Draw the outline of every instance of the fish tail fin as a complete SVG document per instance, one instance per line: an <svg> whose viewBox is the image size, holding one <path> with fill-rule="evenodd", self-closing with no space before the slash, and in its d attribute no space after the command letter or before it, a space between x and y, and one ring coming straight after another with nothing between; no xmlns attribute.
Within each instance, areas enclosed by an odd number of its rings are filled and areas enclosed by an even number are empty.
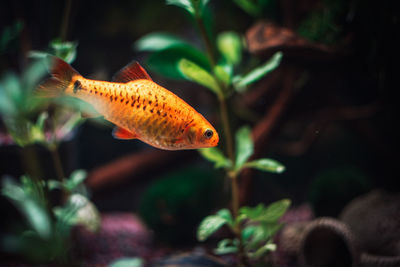
<svg viewBox="0 0 400 267"><path fill-rule="evenodd" d="M73 69L73 67L64 61L57 57L53 56L49 56L46 58L48 70L52 77L49 78L43 82L37 87L36 92L37 95L43 97L56 97L62 95L71 84L72 80L74 76L81 76L77 71Z"/></svg>

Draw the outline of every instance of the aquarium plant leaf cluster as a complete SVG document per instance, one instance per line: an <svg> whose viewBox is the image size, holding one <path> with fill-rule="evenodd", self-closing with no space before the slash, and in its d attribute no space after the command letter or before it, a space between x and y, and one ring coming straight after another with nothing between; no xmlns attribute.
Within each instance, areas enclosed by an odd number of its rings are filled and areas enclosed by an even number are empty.
<svg viewBox="0 0 400 267"><path fill-rule="evenodd" d="M197 236L199 241L203 241L219 230L222 226L227 225L232 232L236 232L237 227L241 227L242 231L240 236L232 239L227 238L220 241L214 251L217 254L225 254L238 252L240 243L242 244L245 251L248 256L253 259L259 258L265 254L276 249L276 246L273 242L272 237L283 225L278 221L290 206L290 200L284 199L265 206L261 203L255 207L243 207L239 209L239 216L234 220L229 210L225 209L220 210L214 215L207 216L201 223L199 227Z"/></svg>
<svg viewBox="0 0 400 267"><path fill-rule="evenodd" d="M85 195L78 193L74 193L69 195L65 203L61 206L57 206L50 209L50 205L49 200L44 197L43 192L58 189L58 186L54 186L55 182L51 180L47 182L43 181L37 183L30 177L26 176L22 176L19 183L10 177L3 177L1 193L7 198L16 206L27 223L27 229L23 231L20 235L11 235L4 241L4 245L14 244L8 248L14 249L13 253L23 253L28 256L27 253L31 253L37 251L37 255L31 255L32 259L37 260L42 260L52 258L63 258L67 252L64 247L68 242L71 228L75 225L81 225L90 231L94 232L98 230L100 226L100 215L96 208ZM62 182L61 186L73 189L81 185L86 176L85 172L78 170L73 173L70 177Z"/></svg>
<svg viewBox="0 0 400 267"><path fill-rule="evenodd" d="M223 31L214 37L214 29L210 28L212 17L207 5L209 1L193 0L166 0L167 4L179 7L188 12L195 23L200 37L204 41L202 50L177 36L166 33L155 33L144 36L133 45L137 51L150 52L147 62L150 70L170 78L189 80L210 90L216 97L220 104L221 120L223 130L222 143L226 146L224 151L217 147L200 149L200 155L214 164L214 168L222 168L230 179L232 187L232 212L225 208L215 214L205 217L198 228L197 237L199 241L204 241L223 226L227 226L236 238L220 240L215 253L238 253L240 262L244 262L246 256L255 259L276 248L272 241L272 237L280 227L278 220L289 206L289 201L281 201L267 207L260 205L253 209L260 213L258 217L252 216L251 208L246 207L240 208L238 197L238 178L243 168L252 168L262 171L277 173L284 171L284 166L277 161L269 158L251 159L254 152L254 143L251 136L252 129L248 126L239 127L233 139L226 101L236 93L244 93L253 84L261 79L279 66L283 56L282 52L277 52L268 60L262 64L246 66L245 62L256 62L245 60L243 53L245 48L244 39L240 34L232 31ZM253 1L247 0L234 1L247 12L257 17L271 1L265 0ZM278 205L279 211L273 212Z"/></svg>

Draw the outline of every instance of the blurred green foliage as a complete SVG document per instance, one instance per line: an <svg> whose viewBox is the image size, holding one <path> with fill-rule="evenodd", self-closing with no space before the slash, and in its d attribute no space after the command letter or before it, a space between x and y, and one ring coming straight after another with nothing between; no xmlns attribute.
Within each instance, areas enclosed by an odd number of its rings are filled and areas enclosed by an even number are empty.
<svg viewBox="0 0 400 267"><path fill-rule="evenodd" d="M43 180L38 184L28 176L22 176L19 183L15 182L11 177L3 177L1 193L7 198L16 206L27 223L27 228L20 233L9 234L1 240L1 249L10 253L21 254L35 262L46 262L50 260L59 260L65 262L68 255L69 240L71 227L78 224L82 225L90 231L98 231L100 224L100 217L98 212L94 205L88 200L86 196L79 193L71 194L63 206L50 208L49 199L43 197L43 192L54 189L54 181L50 181L46 182ZM69 178L64 180L61 186L68 187L73 192L82 185L83 181L86 177L86 172L78 170L73 173Z"/></svg>
<svg viewBox="0 0 400 267"><path fill-rule="evenodd" d="M17 37L22 30L23 28L23 23L20 21L16 21L13 25L5 27L3 31L0 34L0 55L1 55L6 52L6 50L10 47L12 43Z"/></svg>
<svg viewBox="0 0 400 267"><path fill-rule="evenodd" d="M173 244L191 242L195 240L193 230L203 217L211 211L220 200L221 181L218 177L218 174L212 170L207 171L202 168L185 168L185 169L169 174L152 183L144 193L140 204L139 213L149 227L155 231L156 236L162 240L167 241Z"/></svg>
<svg viewBox="0 0 400 267"><path fill-rule="evenodd" d="M144 266L144 263L142 259L138 258L121 258L119 259L118 259L109 264L108 267L140 267Z"/></svg>
<svg viewBox="0 0 400 267"><path fill-rule="evenodd" d="M350 1L340 0L323 0L321 5L313 11L303 20L298 28L297 32L302 36L312 41L318 42L330 45L336 44L343 30L340 25L342 25L340 19L344 17L346 11Z"/></svg>

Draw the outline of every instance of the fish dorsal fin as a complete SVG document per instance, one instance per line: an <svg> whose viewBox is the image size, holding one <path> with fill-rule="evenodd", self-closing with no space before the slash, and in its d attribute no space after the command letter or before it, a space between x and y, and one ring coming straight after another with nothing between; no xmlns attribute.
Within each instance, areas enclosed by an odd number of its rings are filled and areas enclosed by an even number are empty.
<svg viewBox="0 0 400 267"><path fill-rule="evenodd" d="M114 138L119 139L134 139L138 137L135 133L128 130L127 129L116 126L113 131L112 134Z"/></svg>
<svg viewBox="0 0 400 267"><path fill-rule="evenodd" d="M112 81L114 82L127 83L134 80L143 79L152 80L151 78L143 67L136 61L133 61L130 63L114 75Z"/></svg>

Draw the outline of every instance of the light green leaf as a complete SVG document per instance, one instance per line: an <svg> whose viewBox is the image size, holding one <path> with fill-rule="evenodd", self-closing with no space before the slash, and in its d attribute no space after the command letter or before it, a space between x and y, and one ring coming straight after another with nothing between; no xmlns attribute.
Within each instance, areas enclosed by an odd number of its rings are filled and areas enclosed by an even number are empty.
<svg viewBox="0 0 400 267"><path fill-rule="evenodd" d="M230 210L226 209L222 209L220 210L219 210L216 214L227 221L228 224L233 227L233 223L234 224L232 216Z"/></svg>
<svg viewBox="0 0 400 267"><path fill-rule="evenodd" d="M141 51L158 51L166 49L174 46L189 45L188 43L179 37L175 35L169 33L159 32L154 32L156 33L151 33L144 36L137 41L135 42L134 47L136 50Z"/></svg>
<svg viewBox="0 0 400 267"><path fill-rule="evenodd" d="M66 187L67 187L69 191L72 191L78 186L85 180L87 176L87 172L84 170L75 170L70 176L66 183Z"/></svg>
<svg viewBox="0 0 400 267"><path fill-rule="evenodd" d="M199 241L203 241L207 239L207 238L228 222L227 220L222 217L218 215L211 215L209 216L208 216L201 222L197 232L197 237Z"/></svg>
<svg viewBox="0 0 400 267"><path fill-rule="evenodd" d="M226 64L224 65L216 65L214 69L214 72L217 77L220 81L224 83L225 87L226 86L230 85L233 71L232 65L228 65Z"/></svg>
<svg viewBox="0 0 400 267"><path fill-rule="evenodd" d="M229 159L225 157L225 156L221 150L215 147L209 147L211 148L206 148L198 149L199 153L206 159L214 163L215 163L215 168L226 167L230 167L231 165L231 163Z"/></svg>
<svg viewBox="0 0 400 267"><path fill-rule="evenodd" d="M54 55L55 55L70 64L76 59L76 52L78 44L77 42L71 42L65 41L67 42L62 42L58 39L56 39L51 41L50 46L53 51Z"/></svg>
<svg viewBox="0 0 400 267"><path fill-rule="evenodd" d="M50 218L46 211L45 207L40 204L38 199L34 198L24 190L21 186L8 178L4 178L2 185L3 187L1 191L3 195L10 199L13 203L20 211L23 215L25 219L35 232L41 237L45 239L49 238L51 234L51 223Z"/></svg>
<svg viewBox="0 0 400 267"><path fill-rule="evenodd" d="M284 200L277 201L273 203L266 207L266 208L262 215L259 219L266 222L272 222L276 221L286 212L292 202L288 199L282 199Z"/></svg>
<svg viewBox="0 0 400 267"><path fill-rule="evenodd" d="M220 52L224 58L227 62L233 65L235 65L241 62L241 58L242 48L241 38L237 33L233 32L222 32L224 33L220 33L217 37L217 46Z"/></svg>
<svg viewBox="0 0 400 267"><path fill-rule="evenodd" d="M217 247L214 251L214 253L219 255L224 254L234 253L238 252L238 241L237 239L231 240L233 239L224 239L220 241L219 240Z"/></svg>
<svg viewBox="0 0 400 267"><path fill-rule="evenodd" d="M277 246L275 246L277 245L270 242L267 242L266 244L258 248L255 252L251 252L247 254L253 259L258 259L267 253L272 252L270 251L275 251Z"/></svg>
<svg viewBox="0 0 400 267"><path fill-rule="evenodd" d="M208 88L216 94L218 95L221 94L221 90L217 82L209 72L195 63L189 60L185 59L181 59L179 62L179 68L182 73L186 78L195 82Z"/></svg>
<svg viewBox="0 0 400 267"><path fill-rule="evenodd" d="M233 78L233 82L235 89L239 92L243 92L245 91L247 86L257 81L267 74L275 69L279 66L283 54L281 52L277 52L271 57L272 58L262 65L254 69L247 74L243 76L240 75Z"/></svg>
<svg viewBox="0 0 400 267"><path fill-rule="evenodd" d="M169 5L174 5L182 8L186 10L191 14L194 16L195 14L195 8L191 0L166 0L166 4Z"/></svg>
<svg viewBox="0 0 400 267"><path fill-rule="evenodd" d="M54 180L49 180L47 181L47 185L49 189L49 190L60 189L63 187L62 183L60 181Z"/></svg>
<svg viewBox="0 0 400 267"><path fill-rule="evenodd" d="M274 160L266 158L261 158L263 159L259 159L249 162L245 163L244 167L246 167L253 168L258 170L271 172L278 173L282 173L285 169L285 167L280 163Z"/></svg>
<svg viewBox="0 0 400 267"><path fill-rule="evenodd" d="M253 141L251 135L251 131L250 127L246 126L242 126L236 133L236 155L237 153L236 159L236 163L235 168L239 170L242 166L249 158L253 153L254 151L254 146Z"/></svg>
<svg viewBox="0 0 400 267"><path fill-rule="evenodd" d="M273 203L266 207L261 203L259 204L255 207L244 207L240 208L239 213L243 217L255 221L272 222L276 222L286 211L289 207L291 203L289 199L284 199Z"/></svg>
<svg viewBox="0 0 400 267"><path fill-rule="evenodd" d="M101 220L100 215L97 209L91 201L84 196L80 194L72 194L68 199L67 203L62 207L57 207L53 210L57 218L59 223L69 226L76 225L78 224L84 226L88 230L93 232L97 231L100 227Z"/></svg>
<svg viewBox="0 0 400 267"><path fill-rule="evenodd" d="M143 259L135 257L131 258L125 257L127 258L121 258L114 261L107 266L110 267L143 267L144 265Z"/></svg>

